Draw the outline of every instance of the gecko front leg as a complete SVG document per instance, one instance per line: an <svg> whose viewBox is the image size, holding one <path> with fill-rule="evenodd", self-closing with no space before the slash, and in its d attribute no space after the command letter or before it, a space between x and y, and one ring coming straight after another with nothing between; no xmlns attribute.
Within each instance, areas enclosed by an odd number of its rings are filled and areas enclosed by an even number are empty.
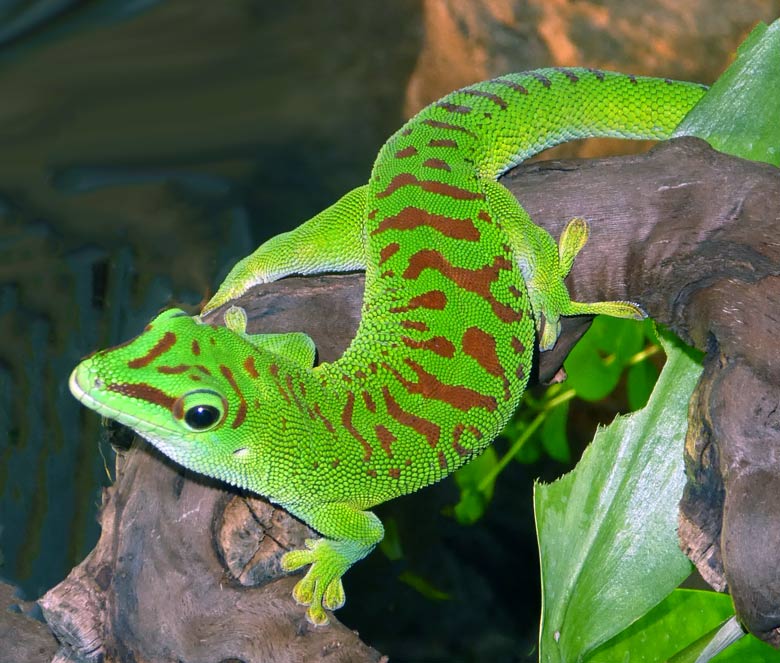
<svg viewBox="0 0 780 663"><path fill-rule="evenodd" d="M365 249L363 237L367 186L363 185L347 193L334 204L294 230L274 236L234 266L210 301L204 307L200 315L208 313L242 294L254 285L271 282L292 274L304 275L326 272L338 272L364 270L366 265Z"/></svg>
<svg viewBox="0 0 780 663"><path fill-rule="evenodd" d="M336 610L345 604L345 595L341 578L353 564L368 555L384 536L384 530L381 521L372 512L360 510L348 504L347 503L312 504L301 507L285 505L287 509L325 535L325 538L306 540L306 549L290 551L282 557L282 568L290 573L310 564L307 574L294 586L293 595L298 604L308 606L306 613L307 619L315 625L328 624L328 616L324 610Z"/></svg>

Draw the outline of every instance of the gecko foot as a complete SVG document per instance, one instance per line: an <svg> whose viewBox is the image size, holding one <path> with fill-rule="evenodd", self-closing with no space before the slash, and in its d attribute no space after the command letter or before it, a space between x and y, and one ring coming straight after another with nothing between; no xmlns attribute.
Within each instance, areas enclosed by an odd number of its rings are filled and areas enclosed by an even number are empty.
<svg viewBox="0 0 780 663"><path fill-rule="evenodd" d="M295 571L307 565L311 565L305 576L294 587L293 596L297 603L308 606L306 616L311 623L318 626L327 624L329 620L325 610L336 610L345 604L345 595L341 577L352 564L338 548L340 542L331 541L326 539L308 539L305 543L307 549L288 552L282 558L282 568L286 571Z"/></svg>

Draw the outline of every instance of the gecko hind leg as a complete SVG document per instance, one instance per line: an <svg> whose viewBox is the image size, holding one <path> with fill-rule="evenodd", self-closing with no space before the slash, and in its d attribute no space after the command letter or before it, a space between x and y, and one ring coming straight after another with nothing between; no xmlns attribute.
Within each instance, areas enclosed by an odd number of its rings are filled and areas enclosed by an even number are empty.
<svg viewBox="0 0 780 663"><path fill-rule="evenodd" d="M536 321L540 350L549 350L554 346L560 333L560 316L605 314L615 317L641 319L645 317L644 311L636 304L622 301L584 302L572 301L564 281L571 269L575 258L587 241L589 233L587 221L580 218L572 219L563 230L558 244L546 230L534 224L530 217L507 188L498 182L491 180L484 182L484 189L489 206L504 228L524 278Z"/></svg>
<svg viewBox="0 0 780 663"><path fill-rule="evenodd" d="M579 217L572 218L562 232L559 241L559 261L561 278L565 278L569 274L576 256L588 240L589 228L587 221ZM569 300L569 304L566 310L561 311L561 315L594 315L601 314L616 317L642 320L646 315L640 306L631 302L623 301L610 301L585 303Z"/></svg>

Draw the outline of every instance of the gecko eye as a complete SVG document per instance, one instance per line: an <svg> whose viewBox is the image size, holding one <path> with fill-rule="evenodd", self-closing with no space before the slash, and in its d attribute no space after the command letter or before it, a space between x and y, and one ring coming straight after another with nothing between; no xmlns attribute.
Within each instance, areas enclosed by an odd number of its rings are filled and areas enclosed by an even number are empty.
<svg viewBox="0 0 780 663"><path fill-rule="evenodd" d="M176 401L172 409L173 414L176 419L183 422L184 426L194 432L205 432L217 426L222 422L227 411L227 404L223 396L212 390L196 390L187 393Z"/></svg>
<svg viewBox="0 0 780 663"><path fill-rule="evenodd" d="M201 431L210 428L219 420L220 416L219 410L215 407L210 405L196 405L185 412L184 419L185 423L193 430Z"/></svg>

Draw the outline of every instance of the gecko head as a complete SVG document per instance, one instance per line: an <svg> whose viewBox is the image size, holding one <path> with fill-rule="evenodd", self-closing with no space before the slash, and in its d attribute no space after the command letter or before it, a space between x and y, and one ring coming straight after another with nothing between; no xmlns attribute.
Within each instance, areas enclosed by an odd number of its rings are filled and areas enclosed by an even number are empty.
<svg viewBox="0 0 780 663"><path fill-rule="evenodd" d="M84 359L72 372L69 385L74 396L86 406L135 430L173 460L190 469L247 488L247 477L256 473L263 445L262 432L273 433L281 413L277 404L270 408L276 386L270 371L276 356L252 343L249 337L222 327L203 324L176 308L159 314L139 336L124 344L98 352Z"/></svg>

